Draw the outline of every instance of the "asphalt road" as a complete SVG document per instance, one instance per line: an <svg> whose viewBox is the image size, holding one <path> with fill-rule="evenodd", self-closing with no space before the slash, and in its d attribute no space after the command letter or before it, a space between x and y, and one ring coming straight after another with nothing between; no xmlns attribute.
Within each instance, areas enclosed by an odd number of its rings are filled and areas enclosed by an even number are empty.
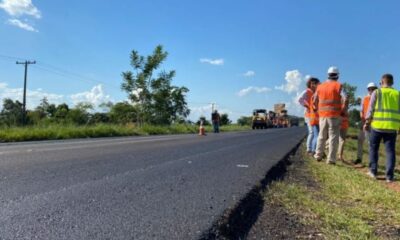
<svg viewBox="0 0 400 240"><path fill-rule="evenodd" d="M196 239L228 208L233 206L257 183L264 177L265 173L294 147L305 135L305 129L302 128L259 130L259 131L213 134L203 137L192 135L116 138L86 140L56 141L0 145L0 239L180 239Z"/></svg>

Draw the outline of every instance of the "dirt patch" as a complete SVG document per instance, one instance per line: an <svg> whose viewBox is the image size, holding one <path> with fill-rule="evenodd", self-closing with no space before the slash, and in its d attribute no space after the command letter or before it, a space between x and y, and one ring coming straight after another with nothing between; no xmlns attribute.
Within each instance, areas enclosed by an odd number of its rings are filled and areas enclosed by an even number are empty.
<svg viewBox="0 0 400 240"><path fill-rule="evenodd" d="M387 183L384 175L382 174L377 176L377 181L378 181L385 187L400 193L400 183L399 181L395 179L395 181L390 183ZM357 170L366 174L367 175L369 170L368 167L364 166L365 165L359 164L355 165L350 162L346 161L345 160L344 164L349 167L352 167ZM399 171L396 167L395 172L397 172L398 174Z"/></svg>
<svg viewBox="0 0 400 240"><path fill-rule="evenodd" d="M321 233L317 228L302 223L298 216L288 213L285 207L276 202L265 201L263 211L260 215L257 221L253 226L246 239L325 239ZM301 148L296 153L296 154L288 158L286 162L288 166L284 179L285 182L300 183L314 190L318 190L319 188L318 184L314 181L308 169L305 164ZM268 199L268 192L266 192L266 199Z"/></svg>

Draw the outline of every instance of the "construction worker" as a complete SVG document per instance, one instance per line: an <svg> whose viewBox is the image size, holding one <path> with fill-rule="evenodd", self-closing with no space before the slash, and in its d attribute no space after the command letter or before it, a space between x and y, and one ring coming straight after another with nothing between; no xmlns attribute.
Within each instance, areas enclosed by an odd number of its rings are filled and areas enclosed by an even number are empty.
<svg viewBox="0 0 400 240"><path fill-rule="evenodd" d="M369 139L369 133L370 132L362 130L365 123L365 118L367 113L371 95L377 88L376 84L372 82L367 85L367 89L368 93L363 99L362 104L362 108L360 112L361 121L361 125L360 130L358 136L358 146L357 157L355 161L353 161L354 164L358 164L362 163L363 151L363 146L365 139Z"/></svg>
<svg viewBox="0 0 400 240"><path fill-rule="evenodd" d="M307 77L306 78L307 82L306 83L307 88L300 95L299 100L298 98L298 103L304 107L305 109L304 118L305 116L305 124L306 122L308 128L307 145L307 153L311 155L314 151L315 153L315 147L313 150L312 145L314 137L313 127L310 123L310 116L312 108L312 98L316 90L317 85L319 82L319 80L310 76L309 76Z"/></svg>
<svg viewBox="0 0 400 240"><path fill-rule="evenodd" d="M370 132L369 168L370 170L368 175L376 179L378 167L379 150L380 142L383 140L386 152L386 181L391 183L394 179L394 172L396 160L396 155L395 148L396 144L397 132L400 128L400 92L392 87L394 83L393 75L389 74L384 74L382 77L380 82L381 88L374 91L371 96L364 126L364 130L369 130Z"/></svg>
<svg viewBox="0 0 400 240"><path fill-rule="evenodd" d="M215 110L212 114L212 121L214 133L219 133L220 117L220 116L217 110Z"/></svg>
<svg viewBox="0 0 400 240"><path fill-rule="evenodd" d="M341 96L342 88L341 84L338 82L339 76L339 69L336 67L330 67L328 70L328 79L323 83L318 86L314 96L314 107L318 110L319 118L319 125L320 129L318 137L316 152L314 156L318 162L323 158L326 141L328 140L329 148L327 159L328 164L336 164L336 156L338 149L340 129L342 108Z"/></svg>
<svg viewBox="0 0 400 240"><path fill-rule="evenodd" d="M319 116L318 112L314 107L314 99L312 96L309 106L309 124L311 127L313 135L311 143L311 153L309 153L311 156L315 154L316 150L317 142L319 131ZM316 90L316 89L320 83L319 79L315 78L312 78L311 81L311 85L312 89Z"/></svg>
<svg viewBox="0 0 400 240"><path fill-rule="evenodd" d="M338 150L339 160L343 162L345 161L344 158L343 154L344 152L344 147L347 135L347 133L349 126L349 114L347 110L348 108L348 98L344 98L343 101L343 105L345 105L341 108L343 109L341 116L341 122L339 138L339 146Z"/></svg>

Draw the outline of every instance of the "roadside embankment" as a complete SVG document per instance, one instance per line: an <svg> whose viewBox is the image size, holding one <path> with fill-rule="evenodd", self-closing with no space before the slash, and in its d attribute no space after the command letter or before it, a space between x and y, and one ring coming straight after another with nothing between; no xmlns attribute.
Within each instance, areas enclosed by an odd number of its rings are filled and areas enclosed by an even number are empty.
<svg viewBox="0 0 400 240"><path fill-rule="evenodd" d="M371 179L362 171L349 164L340 162L333 166L318 162L304 154L292 159L292 163L289 167L284 180L272 183L264 194L264 210L248 235L248 239L382 239L400 239L400 193L393 189L393 185L397 185L399 182L388 184L383 181Z"/></svg>

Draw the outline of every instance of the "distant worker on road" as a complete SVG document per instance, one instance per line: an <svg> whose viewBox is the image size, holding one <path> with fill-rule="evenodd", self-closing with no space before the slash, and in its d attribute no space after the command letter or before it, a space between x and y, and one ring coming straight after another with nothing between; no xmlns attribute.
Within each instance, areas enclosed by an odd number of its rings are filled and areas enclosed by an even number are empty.
<svg viewBox="0 0 400 240"><path fill-rule="evenodd" d="M314 156L319 162L323 159L325 144L328 139L329 149L327 159L328 164L336 164L336 157L338 150L342 108L342 103L341 99L342 85L338 82L339 76L339 69L336 67L330 67L328 70L328 79L323 83L318 86L314 98L314 107L318 109L320 130L319 132L316 152Z"/></svg>
<svg viewBox="0 0 400 240"><path fill-rule="evenodd" d="M303 91L298 100L299 104L305 108L305 121L307 125L308 129L307 146L307 154L311 155L315 154L317 141L319 130L319 124L318 113L314 110L313 101L313 96L319 83L320 83L319 79L309 76L306 78L307 82L307 90Z"/></svg>
<svg viewBox="0 0 400 240"><path fill-rule="evenodd" d="M385 145L386 155L386 181L391 183L394 179L394 172L396 161L396 154L395 150L396 144L397 132L400 128L400 92L392 87L394 83L394 77L390 74L384 74L380 80L381 88L374 91L371 96L364 126L364 130L370 130L369 166L370 170L368 175L376 179L378 171L379 147L382 139Z"/></svg>
<svg viewBox="0 0 400 240"><path fill-rule="evenodd" d="M363 126L364 128L365 121L370 101L371 94L377 89L377 85L372 82L367 85L367 88L368 94L363 98L361 112L360 110L361 123L360 130L358 136L358 146L357 157L355 161L352 163L357 164L358 164L362 163L363 155L363 147L365 139L369 140L369 133L368 131L364 131Z"/></svg>
<svg viewBox="0 0 400 240"><path fill-rule="evenodd" d="M220 119L220 115L216 109L212 114L212 119L213 129L214 133L219 133Z"/></svg>

